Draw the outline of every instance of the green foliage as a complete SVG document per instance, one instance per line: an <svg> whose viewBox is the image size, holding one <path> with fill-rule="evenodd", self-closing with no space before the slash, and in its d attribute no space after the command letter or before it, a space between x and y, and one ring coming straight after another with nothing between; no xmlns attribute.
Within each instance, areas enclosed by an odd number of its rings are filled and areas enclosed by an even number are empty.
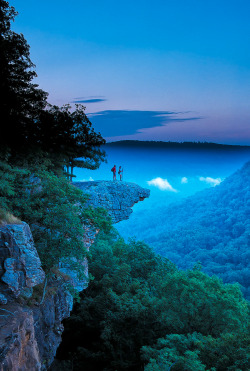
<svg viewBox="0 0 250 371"><path fill-rule="evenodd" d="M41 111L39 118L36 122L33 133L34 142L44 151L50 154L50 157L55 160L52 162L57 162L59 167L61 165L73 168L76 166L91 169L97 169L100 165L101 162L105 160L105 152L99 148L100 146L106 143L105 142L100 133L96 133L93 128L91 123L85 113L85 107L78 104L72 112L70 105L65 105L60 108L56 106L48 105L46 110Z"/></svg>
<svg viewBox="0 0 250 371"><path fill-rule="evenodd" d="M179 270L169 261L154 254L152 250L144 243L131 240L127 244L114 231L107 235L100 235L91 250L89 262L89 269L94 278L83 293L81 302L77 305L71 318L66 321L62 344L57 357L64 359L74 358L74 370L139 370L146 366L145 370L185 370L212 370L213 365L220 371L223 349L227 349L228 364L237 365L243 370L247 360L247 348L249 340L248 324L249 314L247 302L243 299L238 285L225 285L217 278L208 276L196 268L185 272ZM215 347L220 349L217 354ZM242 336L235 336L240 332Z"/></svg>
<svg viewBox="0 0 250 371"><path fill-rule="evenodd" d="M204 336L198 333L194 333L185 335L168 335L163 339L159 339L153 347L142 347L142 357L147 364L144 371L157 371L168 370L171 365L171 370L176 371L180 371L184 370L191 371L195 370L206 371L208 370L213 371L218 370L222 371L231 370L240 370L244 371L249 369L250 363L249 345L250 341L249 331L245 329L238 332L240 333L226 333L217 338L210 336Z"/></svg>
<svg viewBox="0 0 250 371"><path fill-rule="evenodd" d="M0 188L0 207L3 211L12 213L18 218L25 221L30 225L39 255L42 261L45 270L49 271L51 267L57 266L62 259L67 259L71 267L81 271L82 267L81 262L87 253L83 247L84 223L90 225L95 229L104 229L109 230L111 224L106 212L103 210L95 210L84 207L87 197L82 191L75 187L67 180L63 177L58 177L51 172L46 170L46 166L41 166L40 163L21 170L2 162L0 164L0 176L2 180ZM77 256L77 261L70 259Z"/></svg>
<svg viewBox="0 0 250 371"><path fill-rule="evenodd" d="M87 225L93 226L97 229L107 233L110 231L111 227L111 221L110 217L107 216L107 211L103 208L94 208L91 206L89 206L82 209L82 221ZM87 193L84 197L88 197Z"/></svg>
<svg viewBox="0 0 250 371"><path fill-rule="evenodd" d="M13 169L9 164L4 161L0 161L0 180L1 178L0 185L0 208L4 209L8 209L8 198L14 195L14 188L15 180L17 175L18 169Z"/></svg>

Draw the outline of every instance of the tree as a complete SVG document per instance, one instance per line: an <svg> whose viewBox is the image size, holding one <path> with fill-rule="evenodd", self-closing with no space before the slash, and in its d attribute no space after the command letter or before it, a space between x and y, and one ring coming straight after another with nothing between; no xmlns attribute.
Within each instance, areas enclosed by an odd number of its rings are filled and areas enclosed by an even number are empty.
<svg viewBox="0 0 250 371"><path fill-rule="evenodd" d="M3 125L1 129L0 144L12 148L19 148L25 146L27 142L31 143L32 139L30 136L31 128L34 124L35 119L39 113L46 105L47 93L38 88L37 84L31 82L36 76L35 67L30 58L29 46L23 35L15 33L11 29L11 23L17 14L14 8L10 6L8 1L0 0L0 88L1 100L0 104L1 118Z"/></svg>
<svg viewBox="0 0 250 371"><path fill-rule="evenodd" d="M62 168L66 165L68 177L72 180L74 166L91 169L97 169L102 161L105 161L105 152L99 148L106 143L100 133L96 133L93 128L91 123L85 113L85 107L78 104L73 112L70 105L65 105L60 108L57 106L48 105L46 110L42 111L37 121L33 136L36 141L36 145L49 154L57 168ZM71 168L70 175L68 169Z"/></svg>
<svg viewBox="0 0 250 371"><path fill-rule="evenodd" d="M68 259L69 265L73 267L75 271L81 273L84 268L82 264L86 253L83 243L84 233L84 226L98 230L109 230L111 227L111 221L105 210L86 207L85 203L88 197L81 190L74 186L63 177L59 177L48 171L43 159L36 167L34 166L28 168L20 169L0 161L0 224L10 218L15 222L13 214L20 220L27 222L30 226L35 243L45 271L49 272L52 267L57 267L62 260ZM77 258L77 261L70 259Z"/></svg>
<svg viewBox="0 0 250 371"><path fill-rule="evenodd" d="M74 166L96 169L105 158L105 153L100 148L105 142L100 133L96 133L85 113L85 107L77 104L75 110L71 109L70 105L66 105L61 108L48 104L47 99L48 94L31 81L37 76L30 58L29 46L23 35L11 31L11 24L14 20L17 13L6 0L0 0L0 90L1 98L0 107L3 126L0 137L1 157L6 157L6 148L12 154L7 159L13 163L21 163L25 159L26 163L36 157L47 155L52 161L57 173L62 174L62 170L66 165L68 176L72 180ZM69 175L69 167L71 167L71 172Z"/></svg>
<svg viewBox="0 0 250 371"><path fill-rule="evenodd" d="M74 362L73 370L128 370L132 371L143 370L152 371L169 370L178 371L185 370L213 371L213 366L218 365L214 370L247 370L248 361L249 331L248 325L249 317L248 303L243 299L238 285L224 285L217 277L210 277L203 273L198 264L193 270L185 271L178 270L170 261L155 254L145 243L131 240L127 244L113 231L109 234L100 233L91 248L89 259L89 271L94 278L81 295L81 301L76 305L70 318L64 322L65 329L62 342L57 353L57 358ZM231 365L239 367L227 368ZM227 365L223 369L223 362Z"/></svg>

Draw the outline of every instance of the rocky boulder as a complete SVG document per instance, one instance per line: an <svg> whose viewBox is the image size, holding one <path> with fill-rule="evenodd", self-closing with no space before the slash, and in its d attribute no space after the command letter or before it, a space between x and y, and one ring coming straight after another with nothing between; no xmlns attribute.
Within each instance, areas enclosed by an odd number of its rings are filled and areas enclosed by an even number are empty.
<svg viewBox="0 0 250 371"><path fill-rule="evenodd" d="M41 266L41 262L34 244L33 238L28 224L23 222L22 224L7 225L0 228L0 280L6 284L8 289L17 297L21 294L32 295L32 287L33 287L44 281L45 274Z"/></svg>

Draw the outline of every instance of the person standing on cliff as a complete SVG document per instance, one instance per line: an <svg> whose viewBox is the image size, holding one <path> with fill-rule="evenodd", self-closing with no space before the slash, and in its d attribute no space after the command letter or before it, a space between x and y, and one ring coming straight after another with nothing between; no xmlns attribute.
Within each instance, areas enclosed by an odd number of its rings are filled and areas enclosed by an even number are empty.
<svg viewBox="0 0 250 371"><path fill-rule="evenodd" d="M120 181L122 181L123 177L123 170L122 166L119 166L119 170L118 173L120 176Z"/></svg>
<svg viewBox="0 0 250 371"><path fill-rule="evenodd" d="M111 170L113 173L113 180L116 180L116 166L115 164Z"/></svg>

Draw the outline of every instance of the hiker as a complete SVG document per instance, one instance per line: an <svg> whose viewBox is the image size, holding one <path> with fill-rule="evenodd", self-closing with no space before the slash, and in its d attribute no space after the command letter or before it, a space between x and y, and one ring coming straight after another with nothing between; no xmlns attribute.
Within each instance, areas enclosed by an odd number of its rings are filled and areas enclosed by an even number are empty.
<svg viewBox="0 0 250 371"><path fill-rule="evenodd" d="M116 180L116 166L115 164L111 170L113 173L113 180Z"/></svg>
<svg viewBox="0 0 250 371"><path fill-rule="evenodd" d="M120 176L120 181L122 181L123 175L123 170L122 166L119 166L119 169L118 173Z"/></svg>

